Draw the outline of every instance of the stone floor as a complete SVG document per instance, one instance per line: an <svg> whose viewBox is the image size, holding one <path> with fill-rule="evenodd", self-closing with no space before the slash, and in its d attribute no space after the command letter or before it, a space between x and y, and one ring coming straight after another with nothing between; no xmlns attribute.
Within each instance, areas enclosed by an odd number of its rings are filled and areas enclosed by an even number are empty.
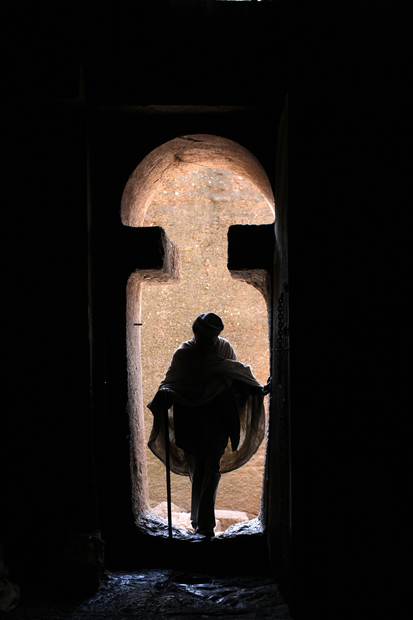
<svg viewBox="0 0 413 620"><path fill-rule="evenodd" d="M97 620L101 619L120 620L159 620L165 618L169 620L206 620L212 618L216 620L232 619L253 620L291 620L289 610L273 580L269 578L247 576L220 578L171 570L147 570L132 573L122 572L105 573L102 583L97 593L89 597L83 598L51 592L46 596L34 591L21 592L21 598L17 607L4 615L9 620Z"/></svg>

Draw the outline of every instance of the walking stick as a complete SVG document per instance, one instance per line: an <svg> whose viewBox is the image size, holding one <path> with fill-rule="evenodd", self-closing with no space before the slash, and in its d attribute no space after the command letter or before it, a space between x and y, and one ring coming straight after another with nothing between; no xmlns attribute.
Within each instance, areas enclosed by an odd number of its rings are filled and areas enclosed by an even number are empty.
<svg viewBox="0 0 413 620"><path fill-rule="evenodd" d="M170 471L170 465L169 432L168 407L165 407L164 421L165 441L166 472L167 494L167 503L168 525L168 535L171 540L172 538L172 525L171 502L171 494ZM134 323L134 326L142 326L142 323Z"/></svg>
<svg viewBox="0 0 413 620"><path fill-rule="evenodd" d="M169 431L168 408L165 406L164 423L165 445L166 471L167 500L168 529L168 535L169 539L172 539L172 525L171 502L171 491L170 468L170 459L169 436Z"/></svg>

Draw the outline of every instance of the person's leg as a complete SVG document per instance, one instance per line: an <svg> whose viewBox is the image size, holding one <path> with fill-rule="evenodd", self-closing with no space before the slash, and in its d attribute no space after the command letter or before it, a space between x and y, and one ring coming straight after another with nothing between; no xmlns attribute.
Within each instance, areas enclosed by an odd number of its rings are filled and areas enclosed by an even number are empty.
<svg viewBox="0 0 413 620"><path fill-rule="evenodd" d="M203 459L187 453L185 453L191 484L191 521L192 527L196 530L198 526L198 517L199 507L204 479L205 469Z"/></svg>
<svg viewBox="0 0 413 620"><path fill-rule="evenodd" d="M198 505L198 529L200 533L211 535L216 525L215 514L215 501L219 482L221 475L219 472L219 462L218 465L218 471L215 463L212 463L209 458L205 466L202 487Z"/></svg>
<svg viewBox="0 0 413 620"><path fill-rule="evenodd" d="M218 486L221 477L220 470L220 462L225 450L229 438L224 433L210 440L209 444L205 450L205 455L203 459L203 480L198 505L198 513L197 517L198 531L204 535L212 536L216 524L215 515L215 503Z"/></svg>
<svg viewBox="0 0 413 620"><path fill-rule="evenodd" d="M185 452L192 487L191 498L191 523L195 530L208 536L213 536L213 531L216 524L214 508L218 485L220 480L220 462L228 443L228 427L226 419L226 403L222 401L222 395L219 395L207 403L199 406L193 413L192 418L193 426L192 430L194 438L191 453Z"/></svg>

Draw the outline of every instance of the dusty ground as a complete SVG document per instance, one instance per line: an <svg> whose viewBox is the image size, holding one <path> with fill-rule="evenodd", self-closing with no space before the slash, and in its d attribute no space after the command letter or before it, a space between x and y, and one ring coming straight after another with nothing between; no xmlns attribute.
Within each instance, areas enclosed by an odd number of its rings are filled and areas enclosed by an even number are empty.
<svg viewBox="0 0 413 620"><path fill-rule="evenodd" d="M270 223L275 219L271 208L251 183L229 171L215 171L205 170L182 175L165 186L147 211L144 226L161 225L170 237L179 247L182 259L183 277L180 285L145 286L142 297L142 349L144 406L150 401L164 375L174 351L181 342L192 337L191 324L200 312L214 311L222 317L225 327L222 335L232 343L240 361L250 364L257 379L263 384L269 375L268 330L267 309L262 295L252 286L232 279L227 268L227 230L231 224L259 224ZM224 475L221 480L216 503L217 509L245 511L255 517L259 511L264 453L263 445L249 463L239 470ZM165 500L165 467L147 450L150 502L153 507ZM189 510L190 484L186 477L172 475L172 501L183 510ZM145 424L148 439L152 423L152 415L148 409Z"/></svg>

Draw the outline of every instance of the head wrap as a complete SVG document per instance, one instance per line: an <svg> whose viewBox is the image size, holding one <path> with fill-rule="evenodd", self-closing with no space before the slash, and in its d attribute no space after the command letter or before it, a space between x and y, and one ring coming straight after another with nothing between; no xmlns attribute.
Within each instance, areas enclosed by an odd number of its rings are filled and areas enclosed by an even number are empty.
<svg viewBox="0 0 413 620"><path fill-rule="evenodd" d="M221 318L215 313L210 312L198 315L193 324L192 328L193 332L199 333L204 335L213 336L218 336L223 329L224 329L224 325Z"/></svg>

